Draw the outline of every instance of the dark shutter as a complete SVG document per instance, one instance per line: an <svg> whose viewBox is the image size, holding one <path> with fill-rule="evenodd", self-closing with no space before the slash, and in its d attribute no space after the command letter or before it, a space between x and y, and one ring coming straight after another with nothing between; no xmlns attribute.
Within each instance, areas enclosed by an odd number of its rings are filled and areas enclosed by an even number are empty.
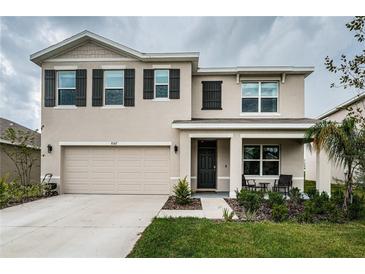
<svg viewBox="0 0 365 274"><path fill-rule="evenodd" d="M76 70L76 106L86 106L86 95L87 75L87 70L83 69L84 70Z"/></svg>
<svg viewBox="0 0 365 274"><path fill-rule="evenodd" d="M135 104L135 70L133 69L125 69L124 72L124 106L134 106Z"/></svg>
<svg viewBox="0 0 365 274"><path fill-rule="evenodd" d="M179 99L180 97L180 69L170 69L169 72L169 98L172 99Z"/></svg>
<svg viewBox="0 0 365 274"><path fill-rule="evenodd" d="M56 74L55 70L45 70L45 85L44 102L44 106L47 107L54 107L55 105L55 94L56 84L55 86L56 78Z"/></svg>
<svg viewBox="0 0 365 274"><path fill-rule="evenodd" d="M143 90L143 99L153 99L154 97L154 70L152 69L144 69L144 73Z"/></svg>
<svg viewBox="0 0 365 274"><path fill-rule="evenodd" d="M93 73L92 100L92 106L102 106L103 104L103 70L101 69L93 69Z"/></svg>
<svg viewBox="0 0 365 274"><path fill-rule="evenodd" d="M202 96L203 98L202 103L203 101L202 108L203 110L214 109L222 109L221 106L221 89L222 81L202 81L203 88L203 92Z"/></svg>

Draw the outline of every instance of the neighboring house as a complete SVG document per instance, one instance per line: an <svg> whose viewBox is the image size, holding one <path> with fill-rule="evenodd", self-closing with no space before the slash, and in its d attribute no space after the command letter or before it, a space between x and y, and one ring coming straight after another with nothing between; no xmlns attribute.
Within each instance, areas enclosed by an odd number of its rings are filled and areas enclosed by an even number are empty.
<svg viewBox="0 0 365 274"><path fill-rule="evenodd" d="M16 179L18 175L17 174L16 166L13 162L4 152L0 147L0 178L6 177L10 180ZM41 154L40 150L41 142L41 135L37 132L33 131L35 135L35 143L37 147L34 149L34 153L38 161L35 162L31 172L31 182L40 182L40 162ZM14 130L32 131L32 130L6 119L0 117L0 142L2 146L12 146L17 147L8 141L1 138L6 130L10 127L16 129Z"/></svg>
<svg viewBox="0 0 365 274"><path fill-rule="evenodd" d="M358 95L343 103L324 113L317 117L318 120L329 120L333 121L340 122L346 117L349 111L348 110L351 106L355 111L357 108L361 109L365 111L365 92ZM323 170L329 174L328 176L331 178L331 182L335 183L344 181L346 171L343 167L339 166L332 161L328 161L324 161ZM308 148L305 150L306 174L306 180L317 180L316 163L316 152L310 152Z"/></svg>
<svg viewBox="0 0 365 274"><path fill-rule="evenodd" d="M31 60L42 68L42 147L42 174L51 172L60 183L61 193L168 194L178 179L186 176L194 191L216 191L229 192L233 197L236 189L241 189L242 174L259 182L273 182L281 174L292 174L294 186L303 189L304 175L304 130L314 124L316 120L304 118L304 79L313 72L313 67L294 67L290 66L260 67L198 68L199 54L195 52L173 53L142 53L90 32L84 31L61 42L31 55ZM318 185L321 190L328 190L330 186Z"/></svg>

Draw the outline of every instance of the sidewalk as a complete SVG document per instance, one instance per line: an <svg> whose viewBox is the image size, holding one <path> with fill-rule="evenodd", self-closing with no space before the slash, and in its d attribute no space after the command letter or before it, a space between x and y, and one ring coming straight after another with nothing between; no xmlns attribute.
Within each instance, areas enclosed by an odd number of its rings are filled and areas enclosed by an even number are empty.
<svg viewBox="0 0 365 274"><path fill-rule="evenodd" d="M157 217L160 218L166 218L171 217L175 218L180 217L195 217L199 218L218 219L223 219L223 209L226 208L229 212L233 211L223 198L203 198L202 196L201 200L202 206L202 210L160 210L160 211ZM234 219L238 219L236 215L234 215Z"/></svg>

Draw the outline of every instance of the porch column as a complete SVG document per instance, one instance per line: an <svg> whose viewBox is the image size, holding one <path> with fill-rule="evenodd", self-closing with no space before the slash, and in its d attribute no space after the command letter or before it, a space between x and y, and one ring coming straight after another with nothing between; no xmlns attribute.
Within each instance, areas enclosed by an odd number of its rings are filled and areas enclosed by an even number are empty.
<svg viewBox="0 0 365 274"><path fill-rule="evenodd" d="M229 196L232 198L236 197L235 196L235 190L240 190L242 185L241 181L242 167L242 140L239 134L236 133L235 132L230 140L230 191Z"/></svg>
<svg viewBox="0 0 365 274"><path fill-rule="evenodd" d="M191 186L191 140L189 135L185 132L181 132L180 135L180 178L184 178L186 176L187 180Z"/></svg>
<svg viewBox="0 0 365 274"><path fill-rule="evenodd" d="M322 150L320 152L316 151L316 187L319 191L320 192L324 191L328 193L330 196L331 192L331 165L326 152Z"/></svg>

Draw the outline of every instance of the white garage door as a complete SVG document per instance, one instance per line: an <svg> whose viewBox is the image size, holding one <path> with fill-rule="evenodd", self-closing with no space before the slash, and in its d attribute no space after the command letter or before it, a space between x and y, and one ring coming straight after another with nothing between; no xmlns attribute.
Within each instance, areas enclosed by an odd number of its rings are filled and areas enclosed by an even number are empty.
<svg viewBox="0 0 365 274"><path fill-rule="evenodd" d="M66 147L64 151L63 170L63 193L87 193L110 194L168 194L170 182L169 177L169 147Z"/></svg>

